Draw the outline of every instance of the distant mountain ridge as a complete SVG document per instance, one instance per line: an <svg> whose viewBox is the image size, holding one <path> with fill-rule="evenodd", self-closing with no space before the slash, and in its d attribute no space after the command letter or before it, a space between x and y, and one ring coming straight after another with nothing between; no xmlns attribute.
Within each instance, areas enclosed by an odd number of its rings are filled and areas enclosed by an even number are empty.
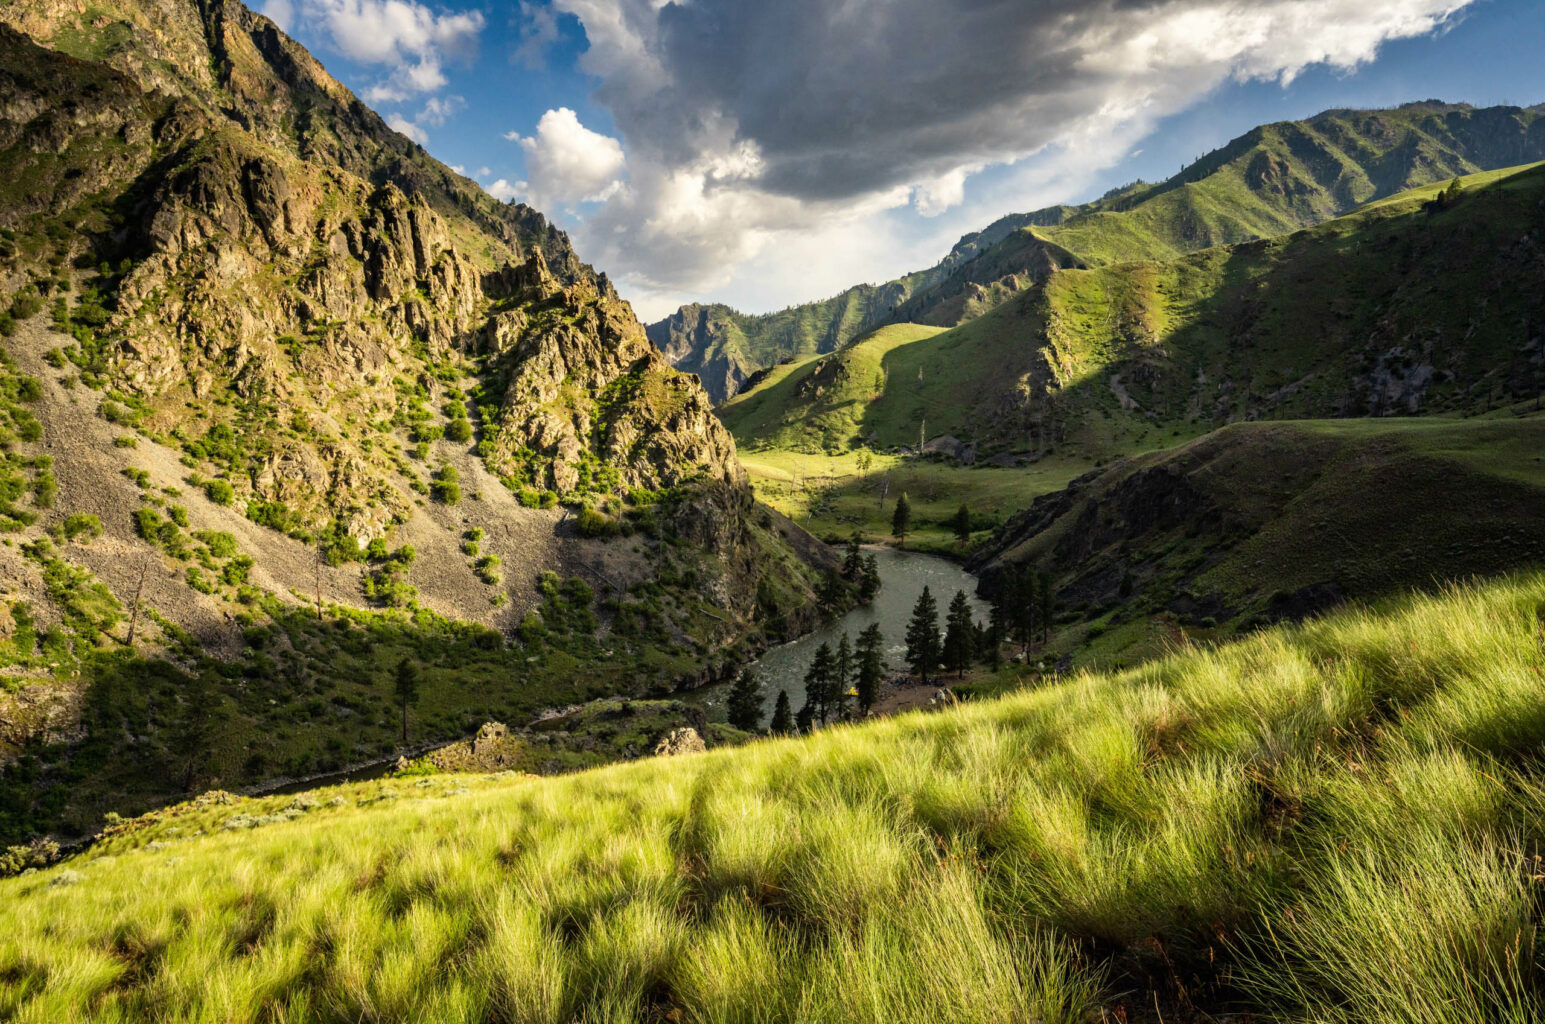
<svg viewBox="0 0 1545 1024"><path fill-rule="evenodd" d="M1545 159L1545 107L1475 107L1425 100L1388 110L1328 110L1308 119L1258 126L1161 183L1136 185L1087 204L1010 215L961 240L938 265L883 284L856 286L831 299L753 317L724 306L689 306L647 328L648 335L677 368L699 374L716 403L732 397L753 371L796 356L831 352L881 324L911 322L950 327L972 320L1058 269L1173 257L1215 246L1282 235L1329 220L1363 204L1438 180Z"/></svg>
<svg viewBox="0 0 1545 1024"><path fill-rule="evenodd" d="M926 424L927 437L950 434L974 446L977 456L1034 457L1050 450L1097 460L1136 443L1257 419L1472 414L1538 398L1545 389L1545 301L1538 284L1545 272L1545 163L1478 174L1400 194L1302 232L1159 259L1057 270L980 317L946 330L924 325L888 325L836 352L781 367L716 410L743 448L839 453L861 446L882 450L914 445Z"/></svg>

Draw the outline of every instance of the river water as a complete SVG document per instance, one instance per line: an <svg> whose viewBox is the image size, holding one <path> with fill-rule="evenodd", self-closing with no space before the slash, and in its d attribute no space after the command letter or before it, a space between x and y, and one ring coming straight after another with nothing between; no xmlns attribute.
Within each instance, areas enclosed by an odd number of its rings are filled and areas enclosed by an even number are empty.
<svg viewBox="0 0 1545 1024"><path fill-rule="evenodd" d="M938 603L941 631L948 606L957 591L965 591L977 621L986 622L989 606L975 597L976 578L951 561L935 556L887 548L873 548L883 586L872 605L858 607L839 619L803 637L771 649L751 665L766 693L765 709L769 720L779 691L787 690L792 710L797 711L806 697L803 682L818 646L825 641L835 647L845 632L853 642L861 631L878 620L886 642L887 666L892 673L904 671L905 633L913 607L926 585ZM712 720L724 720L728 684L719 684L683 696L703 706Z"/></svg>

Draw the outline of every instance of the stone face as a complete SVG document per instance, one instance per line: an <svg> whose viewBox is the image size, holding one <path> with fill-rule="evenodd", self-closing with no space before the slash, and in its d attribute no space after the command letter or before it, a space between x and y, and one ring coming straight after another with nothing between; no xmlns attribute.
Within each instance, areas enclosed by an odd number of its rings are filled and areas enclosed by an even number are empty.
<svg viewBox="0 0 1545 1024"><path fill-rule="evenodd" d="M656 746L654 752L656 756L678 756L706 752L706 745L697 730L689 726L671 730Z"/></svg>
<svg viewBox="0 0 1545 1024"><path fill-rule="evenodd" d="M344 437L341 425L400 417L403 385L441 390L427 367L482 356L488 362L482 405L498 412L482 429L489 466L506 480L553 491L658 489L697 479L740 484L734 448L694 378L671 370L607 280L577 261L565 238L531 210L497 204L386 128L296 46L237 3L148 0L125 11L145 32L146 47L178 65L173 79L142 60L123 60L117 69L69 62L36 47L0 22L12 72L0 85L0 141L22 139L79 166L74 193L35 193L0 220L31 207L58 210L79 194L119 195L132 269L118 282L114 316L104 330L113 385L162 409L157 427L196 436L208 428L202 401L271 402L338 430L275 443L251 476L251 496L292 505L310 528L343 519L377 534L409 499L378 484L391 463ZM43 36L74 28L70 7L48 4L24 20ZM217 83L187 69L200 44L224 79ZM139 138L119 163L98 167L90 153ZM85 88L77 81L83 68L95 68Z"/></svg>

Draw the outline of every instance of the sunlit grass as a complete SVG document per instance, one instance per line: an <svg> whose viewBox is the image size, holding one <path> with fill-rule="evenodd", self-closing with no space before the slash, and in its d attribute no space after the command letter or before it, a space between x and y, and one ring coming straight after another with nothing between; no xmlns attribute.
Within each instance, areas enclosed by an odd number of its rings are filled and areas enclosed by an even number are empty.
<svg viewBox="0 0 1545 1024"><path fill-rule="evenodd" d="M1545 787L1536 758L1545 734L1545 577L1532 576L1272 631L1217 650L1189 650L1119 675L1089 675L993 701L679 759L659 759L554 779L431 777L320 790L284 814L294 797L190 807L119 834L57 868L0 883L0 1020L55 1021L1083 1021L1111 1009L1256 1013L1296 1021L1521 1022L1544 1014L1537 957Z"/></svg>

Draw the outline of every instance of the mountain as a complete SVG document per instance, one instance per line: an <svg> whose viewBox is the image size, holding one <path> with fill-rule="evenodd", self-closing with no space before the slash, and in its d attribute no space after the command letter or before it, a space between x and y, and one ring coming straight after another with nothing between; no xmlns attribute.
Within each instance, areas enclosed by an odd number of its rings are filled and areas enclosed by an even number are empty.
<svg viewBox="0 0 1545 1024"><path fill-rule="evenodd" d="M879 286L865 285L828 300L761 317L746 316L724 307L688 307L649 328L650 335L678 368L705 373L705 384L717 403L732 397L751 373L795 356L829 353L880 324L910 322L949 327L971 320L1059 269L1171 257L1211 247L1272 237L1324 222L1377 199L1453 177L1545 159L1545 117L1538 108L1481 108L1427 101L1389 110L1330 110L1306 120L1260 126L1156 185L1134 183L1087 204L1013 215L962 239L937 266Z"/></svg>
<svg viewBox="0 0 1545 1024"><path fill-rule="evenodd" d="M1177 258L1057 271L981 317L944 332L916 329L898 345L897 327L775 373L719 410L741 446L772 445L810 451L916 446L920 436L952 435L973 448L975 458L1033 459L1053 451L1097 460L1243 420L1477 412L1536 399L1545 387L1545 301L1535 284L1545 272L1545 165L1462 178L1458 187L1432 185L1400 194L1323 225L1268 240L1220 246Z"/></svg>
<svg viewBox="0 0 1545 1024"><path fill-rule="evenodd" d="M201 786L248 786L385 756L409 733L418 744L465 735L490 718L521 722L543 709L612 694L639 695L714 676L808 621L825 552L789 522L754 504L729 437L696 380L669 367L614 289L535 210L498 203L388 127L270 21L229 0L0 2L0 389L4 412L0 475L0 763L0 835L89 830L104 810L129 812ZM393 709L394 679L417 676L419 700L401 717Z"/></svg>

